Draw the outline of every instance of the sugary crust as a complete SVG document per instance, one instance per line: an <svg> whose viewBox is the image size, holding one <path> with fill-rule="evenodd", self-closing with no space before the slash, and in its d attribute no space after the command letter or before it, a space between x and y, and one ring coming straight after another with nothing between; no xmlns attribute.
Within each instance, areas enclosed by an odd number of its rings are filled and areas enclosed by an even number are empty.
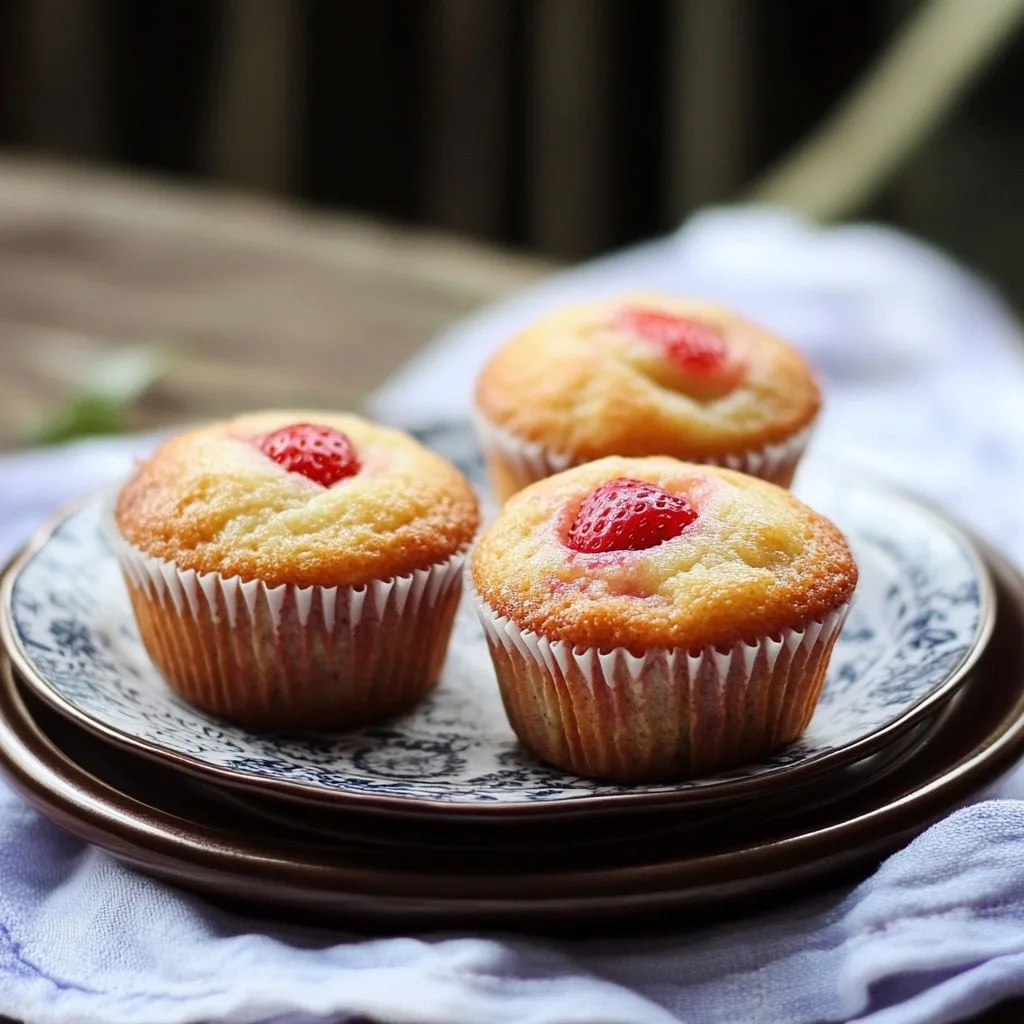
<svg viewBox="0 0 1024 1024"><path fill-rule="evenodd" d="M275 411L244 416L184 433L166 442L120 491L114 515L120 534L147 554L175 563L179 568L265 581L269 585L323 586L352 585L403 574L444 560L471 541L479 522L477 500L468 482L455 468L404 433L376 425L356 416L305 411ZM349 435L363 464L359 473L327 488L286 470L262 454L253 442L273 430L304 421L333 427Z"/></svg>
<svg viewBox="0 0 1024 1024"><path fill-rule="evenodd" d="M536 482L511 498L477 545L472 560L472 580L485 603L524 630L585 647L626 648L638 654L652 647L678 647L693 651L711 646L722 648L803 627L849 601L859 574L841 531L780 487L742 474L658 457L631 459L608 457ZM686 497L698 511L698 519L675 538L648 550L583 555L563 543L581 502L603 482L622 477L640 479Z"/></svg>
<svg viewBox="0 0 1024 1024"><path fill-rule="evenodd" d="M820 409L820 393L811 370L799 353L773 334L720 306L653 294L632 294L608 301L568 307L541 320L500 348L486 364L477 382L475 400L479 412L493 424L522 439L583 462L611 454L634 456L660 454L700 461L781 442L811 424ZM680 371L658 348L611 327L616 312L631 305L687 317L718 329L732 355L745 366L739 385L719 396L708 395L698 378Z"/></svg>

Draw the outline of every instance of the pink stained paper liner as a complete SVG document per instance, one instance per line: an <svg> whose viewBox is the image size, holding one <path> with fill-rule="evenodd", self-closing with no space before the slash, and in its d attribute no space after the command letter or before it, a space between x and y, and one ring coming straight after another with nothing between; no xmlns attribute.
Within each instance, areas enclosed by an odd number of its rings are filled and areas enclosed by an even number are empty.
<svg viewBox="0 0 1024 1024"><path fill-rule="evenodd" d="M626 782L656 781L705 775L748 763L795 740L807 728L820 696L830 655L849 608L844 604L819 621L722 651L710 647L696 653L680 649L653 648L638 656L623 648L604 651L546 639L498 614L474 594L510 723L522 742L543 760L579 774Z"/></svg>
<svg viewBox="0 0 1024 1024"><path fill-rule="evenodd" d="M112 543L127 584L142 640L153 662L172 688L188 701L212 713L246 724L275 728L344 728L378 720L403 711L431 690L441 672L461 591L465 551L406 575L355 586L317 587L275 586L212 572L198 573L148 555L128 543L112 528Z"/></svg>

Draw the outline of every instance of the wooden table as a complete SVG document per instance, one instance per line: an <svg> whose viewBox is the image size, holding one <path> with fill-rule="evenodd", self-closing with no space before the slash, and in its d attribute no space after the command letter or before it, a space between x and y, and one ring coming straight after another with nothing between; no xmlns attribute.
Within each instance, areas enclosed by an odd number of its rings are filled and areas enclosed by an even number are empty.
<svg viewBox="0 0 1024 1024"><path fill-rule="evenodd" d="M18 443L19 426L58 406L100 356L126 344L157 340L172 346L173 365L133 414L131 426L144 428L270 406L352 408L437 331L474 309L525 285L551 268L542 261L439 235L353 217L338 217L235 194L187 188L113 173L7 159L0 161L0 448Z"/></svg>

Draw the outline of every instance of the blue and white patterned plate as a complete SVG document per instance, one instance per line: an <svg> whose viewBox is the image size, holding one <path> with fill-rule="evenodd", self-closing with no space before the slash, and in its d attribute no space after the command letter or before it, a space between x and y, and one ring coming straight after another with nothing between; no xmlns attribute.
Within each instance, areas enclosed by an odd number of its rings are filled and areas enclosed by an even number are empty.
<svg viewBox="0 0 1024 1024"><path fill-rule="evenodd" d="M461 610L445 671L437 691L414 711L385 725L343 734L271 735L231 725L187 705L166 687L142 647L119 573L99 524L104 498L95 498L57 522L19 561L5 580L0 620L6 644L26 682L54 707L105 739L228 783L312 799L414 812L592 812L608 804L660 804L709 798L726 799L797 781L872 754L935 711L953 693L980 652L994 622L994 591L979 556L961 531L915 502L875 484L843 479L835 470L806 470L799 489L803 498L835 521L849 538L862 573L853 608L835 649L821 703L804 738L777 755L727 774L668 785L622 787L575 777L539 763L517 744L504 716L479 623L466 606ZM427 438L478 479L479 465L473 446L461 431Z"/></svg>

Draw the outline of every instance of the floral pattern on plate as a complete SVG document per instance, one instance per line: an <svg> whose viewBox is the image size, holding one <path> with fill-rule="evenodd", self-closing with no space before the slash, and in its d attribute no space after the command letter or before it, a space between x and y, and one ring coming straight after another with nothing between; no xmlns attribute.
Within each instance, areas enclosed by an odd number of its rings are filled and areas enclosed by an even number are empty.
<svg viewBox="0 0 1024 1024"><path fill-rule="evenodd" d="M832 469L812 466L804 472L797 492L845 530L860 566L861 578L849 618L835 648L821 702L807 732L797 743L762 761L725 774L666 785L625 788L570 775L537 762L517 744L504 715L479 622L467 604L461 608L445 670L436 692L411 712L384 725L338 734L278 735L253 731L216 719L186 704L163 683L141 645L122 580L102 533L103 497L93 499L63 519L22 563L7 586L4 613L30 683L54 704L109 736L189 760L195 767L229 771L241 782L296 784L312 797L398 800L445 806L577 801L635 793L706 795L737 781L763 778L766 783L808 763L840 760L843 752L897 723L908 727L954 689L991 628L994 598L987 574L969 541L957 530L911 500L871 483L844 479ZM426 430L424 438L481 483L483 466L468 429L458 425Z"/></svg>

